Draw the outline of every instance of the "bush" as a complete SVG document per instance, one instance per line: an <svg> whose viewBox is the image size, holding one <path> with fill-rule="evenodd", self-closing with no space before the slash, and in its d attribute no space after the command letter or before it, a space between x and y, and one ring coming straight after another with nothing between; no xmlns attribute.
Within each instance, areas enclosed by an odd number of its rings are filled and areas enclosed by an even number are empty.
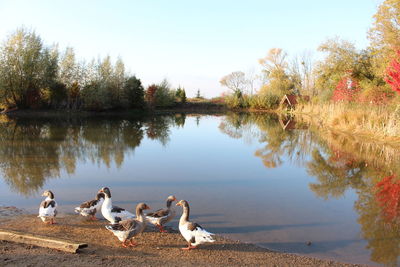
<svg viewBox="0 0 400 267"><path fill-rule="evenodd" d="M255 95L250 98L250 107L256 109L266 109L271 110L276 109L279 105L280 98L278 95L270 93L266 93L266 94L259 95Z"/></svg>

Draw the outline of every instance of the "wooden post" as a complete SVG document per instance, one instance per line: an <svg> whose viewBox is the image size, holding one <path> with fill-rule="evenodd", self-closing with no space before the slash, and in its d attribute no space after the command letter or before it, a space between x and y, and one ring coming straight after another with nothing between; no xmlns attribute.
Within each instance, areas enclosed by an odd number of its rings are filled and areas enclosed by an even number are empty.
<svg viewBox="0 0 400 267"><path fill-rule="evenodd" d="M60 250L72 253L76 253L79 249L87 247L88 245L84 243L75 243L65 240L48 237L31 234L14 231L8 230L0 229L0 240L8 241L27 244L33 245Z"/></svg>

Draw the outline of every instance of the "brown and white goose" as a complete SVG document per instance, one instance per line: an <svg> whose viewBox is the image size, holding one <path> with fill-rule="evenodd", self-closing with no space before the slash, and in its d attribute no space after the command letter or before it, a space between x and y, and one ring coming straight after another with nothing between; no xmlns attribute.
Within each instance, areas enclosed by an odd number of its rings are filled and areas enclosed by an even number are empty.
<svg viewBox="0 0 400 267"><path fill-rule="evenodd" d="M104 193L98 193L95 199L82 203L80 206L75 208L75 212L85 217L90 216L92 217L89 217L93 220L97 220L95 216L98 211L101 210L102 205L104 201L105 196Z"/></svg>
<svg viewBox="0 0 400 267"><path fill-rule="evenodd" d="M124 209L117 206L113 206L112 204L111 195L110 189L108 187L104 187L98 192L100 193L104 193L105 197L105 199L102 205L101 210L103 217L113 224L119 221L121 221L127 219L131 219L135 217L132 213L129 212Z"/></svg>
<svg viewBox="0 0 400 267"><path fill-rule="evenodd" d="M141 203L136 206L136 219L129 219L120 221L114 224L104 226L115 235L122 242L122 246L124 247L133 246L131 247L138 245L131 240L139 234L143 232L146 226L145 217L142 211L149 208L145 203ZM127 244L128 239L131 241Z"/></svg>
<svg viewBox="0 0 400 267"><path fill-rule="evenodd" d="M41 202L39 209L39 213L38 217L41 218L42 221L47 224L54 224L56 223L55 218L57 214L57 205L53 192L49 190L47 190L41 195L46 197L46 199L45 200Z"/></svg>
<svg viewBox="0 0 400 267"><path fill-rule="evenodd" d="M189 221L190 208L188 202L185 200L181 200L175 205L182 206L183 212L179 222L179 230L182 235L188 243L188 247L181 249L188 250L196 248L198 245L209 242L216 242L212 237L213 234L208 232L204 229L198 224Z"/></svg>
<svg viewBox="0 0 400 267"><path fill-rule="evenodd" d="M166 203L166 209L160 209L154 212L146 214L146 217L147 221L156 226L159 228L160 232L167 232L163 227L163 226L174 218L176 214L176 212L172 204L176 200L175 196L172 195L167 198Z"/></svg>

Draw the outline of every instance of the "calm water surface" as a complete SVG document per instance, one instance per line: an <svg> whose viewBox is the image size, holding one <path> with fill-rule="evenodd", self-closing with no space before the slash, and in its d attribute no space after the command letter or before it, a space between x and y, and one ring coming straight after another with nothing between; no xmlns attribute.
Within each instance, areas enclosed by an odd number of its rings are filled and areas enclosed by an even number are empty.
<svg viewBox="0 0 400 267"><path fill-rule="evenodd" d="M399 264L400 245L399 210L384 205L394 202L389 197L400 199L400 190L387 193L379 182L396 186L396 178L391 176L399 167L398 152L389 148L360 143L352 138L326 133L322 135L302 124L268 115L246 114L226 114L217 116L176 114L166 116L140 117L96 117L0 118L0 205L16 205L36 213L43 189L51 189L55 194L62 213L71 213L76 204L93 198L100 187L109 186L112 191L114 203L133 211L137 202L145 202L155 209L165 205L164 198L173 193L180 199L188 200L192 208L192 218L212 232L224 235L230 238L253 243L275 250L297 253L348 262L393 265ZM177 219L171 224L177 227Z"/></svg>

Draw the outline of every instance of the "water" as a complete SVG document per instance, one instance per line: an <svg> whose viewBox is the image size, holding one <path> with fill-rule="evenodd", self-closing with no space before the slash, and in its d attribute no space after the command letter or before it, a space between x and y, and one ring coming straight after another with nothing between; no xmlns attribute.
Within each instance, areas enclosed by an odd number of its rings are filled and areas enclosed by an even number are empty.
<svg viewBox="0 0 400 267"><path fill-rule="evenodd" d="M0 205L14 205L36 213L43 189L50 189L55 193L61 212L69 213L80 203L92 198L103 185L111 188L114 203L132 211L138 202L145 202L155 209L163 207L167 196L173 194L190 202L193 219L210 231L237 240L254 243L271 249L348 262L358 263L395 265L399 263L400 244L399 209L387 207L382 202L386 195L376 183L399 170L398 152L393 148L364 143L350 136L339 136L328 132L320 133L304 124L271 115L239 114L232 113L217 115L191 115L179 114L142 117L101 116L96 118L88 116L51 116L23 118L0 118ZM394 184L391 188L396 189L396 179L387 178L385 184ZM391 196L400 197L400 191L392 190ZM177 219L171 223L177 228Z"/></svg>

